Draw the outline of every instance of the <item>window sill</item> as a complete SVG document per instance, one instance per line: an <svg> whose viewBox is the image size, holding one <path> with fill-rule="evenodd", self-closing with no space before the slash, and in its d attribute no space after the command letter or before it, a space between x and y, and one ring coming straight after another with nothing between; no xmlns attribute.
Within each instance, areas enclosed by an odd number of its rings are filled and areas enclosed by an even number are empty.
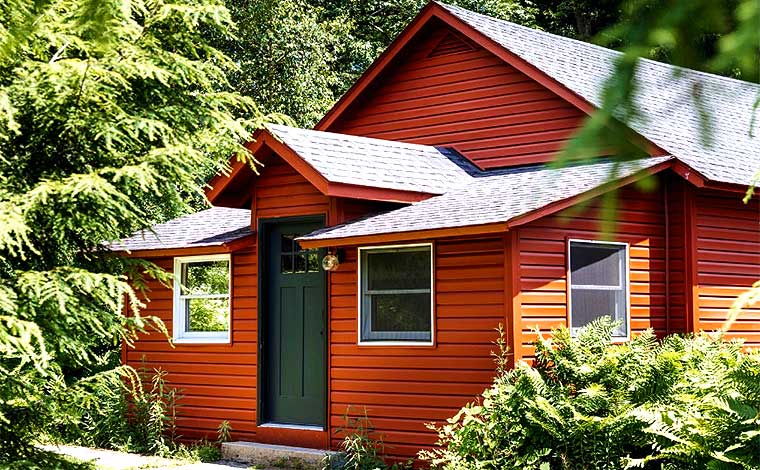
<svg viewBox="0 0 760 470"><path fill-rule="evenodd" d="M356 344L362 347L381 346L404 347L431 347L436 346L434 342L399 341L398 341L361 341Z"/></svg>
<svg viewBox="0 0 760 470"><path fill-rule="evenodd" d="M172 343L179 344L231 344L231 340L229 337L209 338L195 338L181 337L179 338L174 338Z"/></svg>

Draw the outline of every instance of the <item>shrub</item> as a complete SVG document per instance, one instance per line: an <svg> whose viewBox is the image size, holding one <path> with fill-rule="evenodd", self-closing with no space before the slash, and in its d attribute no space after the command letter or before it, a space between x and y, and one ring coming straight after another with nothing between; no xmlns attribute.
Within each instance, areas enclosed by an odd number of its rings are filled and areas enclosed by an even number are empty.
<svg viewBox="0 0 760 470"><path fill-rule="evenodd" d="M404 463L386 464L383 457L385 448L382 439L374 437L372 425L365 411L365 415L355 418L346 415L346 428L341 428L336 432L346 434L341 444L341 452L337 455L326 455L323 461L323 470L403 470L412 469L411 461Z"/></svg>
<svg viewBox="0 0 760 470"><path fill-rule="evenodd" d="M173 453L176 447L176 420L179 410L180 391L168 385L166 379L167 373L161 369L148 370L144 365L138 370L128 366L122 366L90 382L90 390L72 400L80 406L70 411L66 420L59 423L57 435L51 435L52 439L81 445L166 456Z"/></svg>
<svg viewBox="0 0 760 470"><path fill-rule="evenodd" d="M479 402L462 408L458 414L438 429L440 449L420 453L431 465L446 469L621 469L625 468L664 469L760 469L760 354L742 352L741 344L705 334L690 336L670 336L659 342L650 330L624 344L610 344L615 324L607 318L588 325L575 339L564 328L553 331L550 338L537 340L534 368L522 362L511 371L500 371Z"/></svg>

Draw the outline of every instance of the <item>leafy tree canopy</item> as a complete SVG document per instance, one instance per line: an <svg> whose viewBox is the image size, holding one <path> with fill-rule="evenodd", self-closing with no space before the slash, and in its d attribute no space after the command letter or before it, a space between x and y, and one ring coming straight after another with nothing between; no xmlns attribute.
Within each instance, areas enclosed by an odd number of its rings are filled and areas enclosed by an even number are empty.
<svg viewBox="0 0 760 470"><path fill-rule="evenodd" d="M215 44L233 58L238 68L230 70L230 81L238 91L253 98L265 111L283 113L293 118L301 126L308 127L316 123L332 105L414 17L427 2L423 0L243 0L228 0L227 3L238 26L234 39L215 40ZM533 25L534 8L530 4L522 5L516 0L461 0L449 2L487 14L524 24Z"/></svg>
<svg viewBox="0 0 760 470"><path fill-rule="evenodd" d="M151 265L130 263L107 256L104 244L186 210L187 202L200 199L203 179L235 152L245 158L240 142L265 119L252 100L232 91L226 78L235 64L206 40L209 33L223 38L233 24L227 8L217 0L36 0L14 0L0 4L0 463L30 458L34 439L60 421L76 419L76 403L98 376L100 350L132 340L136 331L152 326L160 330L163 326L139 315L140 303L122 273L160 275ZM18 468L34 466L27 461Z"/></svg>

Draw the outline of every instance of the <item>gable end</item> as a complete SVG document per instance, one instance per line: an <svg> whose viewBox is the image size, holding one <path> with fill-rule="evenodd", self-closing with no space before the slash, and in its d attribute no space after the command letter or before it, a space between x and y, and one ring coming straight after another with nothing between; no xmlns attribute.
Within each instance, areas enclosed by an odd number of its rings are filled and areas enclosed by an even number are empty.
<svg viewBox="0 0 760 470"><path fill-rule="evenodd" d="M429 58L436 57L465 52L476 50L476 46L469 41L461 38L453 32L449 32L443 37L427 56Z"/></svg>
<svg viewBox="0 0 760 470"><path fill-rule="evenodd" d="M437 18L432 18L375 81L374 86L368 88L326 130L339 133L436 146L452 147L483 169L542 163L551 161L582 124L587 114L484 48L476 45Z"/></svg>
<svg viewBox="0 0 760 470"><path fill-rule="evenodd" d="M314 129L370 137L454 148L482 169L489 169L543 163L553 160L582 125L584 119L597 108L588 100L457 16L436 2L430 2L321 120ZM668 154L650 140L618 123L611 123L615 127L620 126L631 142L652 156ZM474 49L467 50L453 39L458 38ZM608 156L608 151L586 157ZM500 65L502 74L493 73Z"/></svg>

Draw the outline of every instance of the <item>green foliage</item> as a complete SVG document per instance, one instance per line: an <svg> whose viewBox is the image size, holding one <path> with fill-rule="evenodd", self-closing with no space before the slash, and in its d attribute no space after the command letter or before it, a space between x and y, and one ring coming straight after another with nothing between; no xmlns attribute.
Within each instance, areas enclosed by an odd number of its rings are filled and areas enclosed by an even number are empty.
<svg viewBox="0 0 760 470"><path fill-rule="evenodd" d="M97 388L111 388L124 378L125 369L112 369L119 359L107 351L134 340L138 332L152 329L166 333L160 320L140 316L141 303L135 290L144 286L144 276L168 280L164 272L149 263L119 259L106 252L106 243L188 210L188 204L201 205L203 179L221 167L233 153L248 159L241 143L265 118L252 100L235 93L226 79L235 63L208 43L207 35L225 36L233 25L229 13L218 0L42 0L26 2L11 0L0 5L0 461L28 461L30 456L48 459L33 449L34 439L51 432L51 427L76 423L79 410ZM152 416L154 433L162 420L158 409L142 410Z"/></svg>
<svg viewBox="0 0 760 470"><path fill-rule="evenodd" d="M342 56L339 65L343 71L353 75L366 69L370 62L382 52L411 21L428 2L427 0L310 0L311 4L321 7L323 18L345 18L352 26L350 39L353 43L346 50L346 55ZM534 26L537 10L530 0L450 0L445 3L462 7L498 18L509 20L528 26Z"/></svg>
<svg viewBox="0 0 760 470"><path fill-rule="evenodd" d="M217 429L217 442L220 443L229 442L231 437L232 427L228 420L224 420L220 422L220 423Z"/></svg>
<svg viewBox="0 0 760 470"><path fill-rule="evenodd" d="M220 422L217 442L200 441L187 445L177 441L183 437L177 434L177 418L181 413L181 391L167 384L167 372L159 368L150 370L143 365L138 371L126 365L106 373L108 380L89 380L90 389L72 402L79 406L69 411L66 421L59 421L48 437L54 440L80 445L168 457L191 461L212 462L221 459L219 444L229 439L231 428L227 420Z"/></svg>
<svg viewBox="0 0 760 470"><path fill-rule="evenodd" d="M299 125L307 127L316 123L332 105L414 17L427 2L426 0L246 0L242 1L228 0L227 4L238 27L234 38L219 39L212 35L216 45L230 55L238 67L229 71L229 80L239 92L253 98L265 111L284 113L292 117ZM528 1L508 0L456 0L448 2L498 17L532 25L535 12Z"/></svg>
<svg viewBox="0 0 760 470"><path fill-rule="evenodd" d="M341 453L334 455L326 455L323 461L323 470L403 470L412 468L412 462L400 463L389 465L385 462L383 456L385 451L382 439L376 437L370 421L365 412L363 416L355 417L346 416L346 427L336 431L345 435L341 445Z"/></svg>
<svg viewBox="0 0 760 470"><path fill-rule="evenodd" d="M623 0L522 0L521 3L532 5L536 9L535 22L540 28L553 33L586 41L590 40L603 31L617 22L622 17L622 6Z"/></svg>
<svg viewBox="0 0 760 470"><path fill-rule="evenodd" d="M537 340L535 368L521 362L514 370L499 372L492 387L485 391L480 402L465 407L438 430L442 449L421 453L433 465L447 469L613 469L634 468L657 469L752 469L760 466L760 353L742 353L741 344L706 335L689 337L671 336L659 342L650 330L625 344L610 344L615 324L607 318L588 325L573 339L567 329L555 330L550 338Z"/></svg>
<svg viewBox="0 0 760 470"><path fill-rule="evenodd" d="M191 455L190 460L197 460L201 462L214 462L220 460L222 456L219 444L202 441L195 444L188 448Z"/></svg>
<svg viewBox="0 0 760 470"><path fill-rule="evenodd" d="M51 437L85 446L105 448L164 456L173 454L176 446L174 441L178 438L176 431L176 421L179 411L180 391L167 385L166 372L160 369L149 371L144 367L138 371L128 366L123 366L107 373L109 380L91 380L88 392L74 402L80 407L68 415L66 421L61 422Z"/></svg>
<svg viewBox="0 0 760 470"><path fill-rule="evenodd" d="M351 23L339 18L321 18L319 9L312 6L305 0L246 0L226 2L238 26L235 37L217 40L219 47L233 57L237 67L230 70L229 78L239 92L256 100L264 110L283 113L293 117L299 125L307 126L316 122L333 103L338 93L346 89L348 84L335 65L338 57L349 43Z"/></svg>

